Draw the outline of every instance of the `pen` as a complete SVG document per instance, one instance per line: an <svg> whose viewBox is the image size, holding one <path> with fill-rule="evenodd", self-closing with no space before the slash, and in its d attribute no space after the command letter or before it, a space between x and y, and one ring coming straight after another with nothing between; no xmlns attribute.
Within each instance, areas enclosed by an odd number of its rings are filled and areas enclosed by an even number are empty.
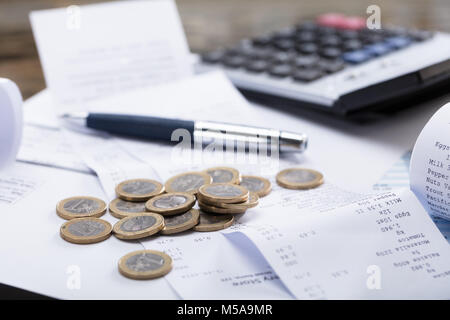
<svg viewBox="0 0 450 320"><path fill-rule="evenodd" d="M60 117L64 120L76 125L84 126L93 129L105 131L109 133L144 139L153 140L173 141L172 136L173 132L178 129L183 129L187 131L193 139L194 144L200 141L204 145L219 141L223 141L223 145L237 145L236 143L245 144L245 149L258 150L263 146L270 150L276 149L281 152L302 152L307 148L308 139L305 134L266 128L261 128L243 125L232 124L208 121L194 121L134 115L99 113L76 112L62 114Z"/></svg>

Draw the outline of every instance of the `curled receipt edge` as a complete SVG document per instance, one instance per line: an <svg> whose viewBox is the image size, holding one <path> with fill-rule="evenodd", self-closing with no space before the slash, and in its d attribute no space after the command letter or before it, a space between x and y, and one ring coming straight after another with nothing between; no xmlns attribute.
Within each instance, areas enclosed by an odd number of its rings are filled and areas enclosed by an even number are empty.
<svg viewBox="0 0 450 320"><path fill-rule="evenodd" d="M410 187L425 209L430 215L450 220L450 103L447 103L436 112L425 126L417 139L412 155L410 167Z"/></svg>

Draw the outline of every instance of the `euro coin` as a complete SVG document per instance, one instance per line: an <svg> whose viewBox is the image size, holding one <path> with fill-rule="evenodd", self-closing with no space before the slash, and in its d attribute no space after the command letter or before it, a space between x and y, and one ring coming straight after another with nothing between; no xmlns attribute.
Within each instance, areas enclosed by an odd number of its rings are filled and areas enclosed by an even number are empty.
<svg viewBox="0 0 450 320"><path fill-rule="evenodd" d="M221 230L227 228L233 224L234 218L232 215L224 215L226 214L218 215L214 215L210 214L200 211L200 223L193 228L194 231L203 232L208 232Z"/></svg>
<svg viewBox="0 0 450 320"><path fill-rule="evenodd" d="M216 203L215 206L216 206L227 209L242 209L244 210L255 207L257 206L259 202L259 198L257 194L256 193L250 192L249 197L246 202L236 203Z"/></svg>
<svg viewBox="0 0 450 320"><path fill-rule="evenodd" d="M102 200L94 197L82 196L76 196L78 197L73 197L62 200L57 204L56 209L57 214L62 218L68 220L76 218L89 217L100 217L105 213L107 208L106 203Z"/></svg>
<svg viewBox="0 0 450 320"><path fill-rule="evenodd" d="M168 193L157 196L149 200L146 204L146 208L148 211L158 213L162 215L172 215L188 211L194 206L196 199L192 194L180 192L176 192L174 193Z"/></svg>
<svg viewBox="0 0 450 320"><path fill-rule="evenodd" d="M198 224L199 220L199 211L196 209L192 209L182 214L172 216L168 216L164 217L164 222L165 226L160 233L166 235L178 233L191 229Z"/></svg>
<svg viewBox="0 0 450 320"><path fill-rule="evenodd" d="M213 205L199 201L198 204L200 208L201 209L206 212L218 214L241 214L246 212L247 208L243 207L228 208L224 208Z"/></svg>
<svg viewBox="0 0 450 320"><path fill-rule="evenodd" d="M94 243L102 241L110 237L112 229L111 224L107 221L96 218L86 217L88 218L79 218L68 221L63 224L60 229L60 234L63 239L69 242L79 244L83 244Z"/></svg>
<svg viewBox="0 0 450 320"><path fill-rule="evenodd" d="M241 176L238 170L232 168L226 167L213 167L215 168L210 168L204 171L212 177L212 183L226 183L239 184L240 180L241 180Z"/></svg>
<svg viewBox="0 0 450 320"><path fill-rule="evenodd" d="M161 194L164 190L163 185L157 181L149 179L133 179L124 181L117 185L116 189L116 193L118 197L124 200L141 202L149 199L154 196Z"/></svg>
<svg viewBox="0 0 450 320"><path fill-rule="evenodd" d="M314 170L301 168L291 168L280 171L277 175L276 178L277 183L282 187L290 189L309 189L314 188L320 186L323 182L323 175L319 172Z"/></svg>
<svg viewBox="0 0 450 320"><path fill-rule="evenodd" d="M271 190L271 184L269 180L261 177L255 176L244 175L242 177L240 185L245 187L246 188L251 192L256 193L259 197L263 197L269 194Z"/></svg>
<svg viewBox="0 0 450 320"><path fill-rule="evenodd" d="M139 239L150 236L158 232L164 228L164 220L162 216L154 213L145 213L147 214L142 214L130 216L120 220L114 226L113 231L115 236L120 239L132 240L133 239Z"/></svg>
<svg viewBox="0 0 450 320"><path fill-rule="evenodd" d="M125 201L119 198L116 198L110 203L109 208L111 215L112 215L117 218L120 219L130 216L130 215L146 213L145 202L135 202Z"/></svg>
<svg viewBox="0 0 450 320"><path fill-rule="evenodd" d="M204 172L188 172L181 174L177 175L169 179L165 184L165 188L167 193L176 192L185 192L193 194L196 194L201 186L209 184L212 182L212 177Z"/></svg>
<svg viewBox="0 0 450 320"><path fill-rule="evenodd" d="M169 273L172 268L172 259L165 253L153 250L138 250L130 253L122 257L119 261L118 265L120 273L126 277L139 280L150 279L161 277Z"/></svg>
<svg viewBox="0 0 450 320"><path fill-rule="evenodd" d="M214 203L216 202L227 203L232 203L243 202L247 200L249 195L248 190L244 187L237 185L226 183L214 183L216 184L205 185L200 187L198 195L199 200L205 199L204 203L205 202Z"/></svg>

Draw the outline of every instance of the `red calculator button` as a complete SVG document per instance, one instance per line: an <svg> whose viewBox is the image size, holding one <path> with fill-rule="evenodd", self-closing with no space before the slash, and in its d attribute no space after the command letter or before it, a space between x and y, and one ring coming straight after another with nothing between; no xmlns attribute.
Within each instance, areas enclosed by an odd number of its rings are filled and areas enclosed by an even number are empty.
<svg viewBox="0 0 450 320"><path fill-rule="evenodd" d="M366 27L366 21L364 18L360 17L346 17L340 21L339 25L335 26L342 29L353 30L358 30Z"/></svg>
<svg viewBox="0 0 450 320"><path fill-rule="evenodd" d="M345 17L344 15L336 13L326 13L328 14L323 14L317 17L316 20L317 24L322 26L331 27L336 27L342 24L346 18Z"/></svg>

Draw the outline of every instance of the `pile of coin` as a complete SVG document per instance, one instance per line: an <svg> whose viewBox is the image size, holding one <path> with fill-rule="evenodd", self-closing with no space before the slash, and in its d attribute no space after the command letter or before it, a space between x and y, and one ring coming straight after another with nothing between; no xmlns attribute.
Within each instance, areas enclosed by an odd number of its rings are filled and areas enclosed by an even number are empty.
<svg viewBox="0 0 450 320"><path fill-rule="evenodd" d="M236 169L225 167L214 167L201 172L189 172L180 174L168 179L164 185L157 181L149 179L136 179L124 181L117 185L116 190L117 197L109 205L110 214L120 220L113 226L108 222L99 218L107 211L106 203L98 198L86 196L72 197L58 202L56 210L58 215L68 221L60 227L60 236L67 241L79 244L95 243L105 240L112 234L122 240L133 240L140 239L158 234L169 235L191 230L199 232L210 232L227 228L233 224L235 215L244 213L249 209L258 205L259 198L268 195L271 190L270 180L256 176L242 176ZM122 275L135 279L151 279L165 275L171 270L172 260L167 254L152 250L140 250L128 254L119 260L119 270ZM280 186L292 189L306 189L316 187L323 183L323 176L316 171L307 169L286 169L277 174L276 181ZM199 209L194 208L197 202Z"/></svg>

